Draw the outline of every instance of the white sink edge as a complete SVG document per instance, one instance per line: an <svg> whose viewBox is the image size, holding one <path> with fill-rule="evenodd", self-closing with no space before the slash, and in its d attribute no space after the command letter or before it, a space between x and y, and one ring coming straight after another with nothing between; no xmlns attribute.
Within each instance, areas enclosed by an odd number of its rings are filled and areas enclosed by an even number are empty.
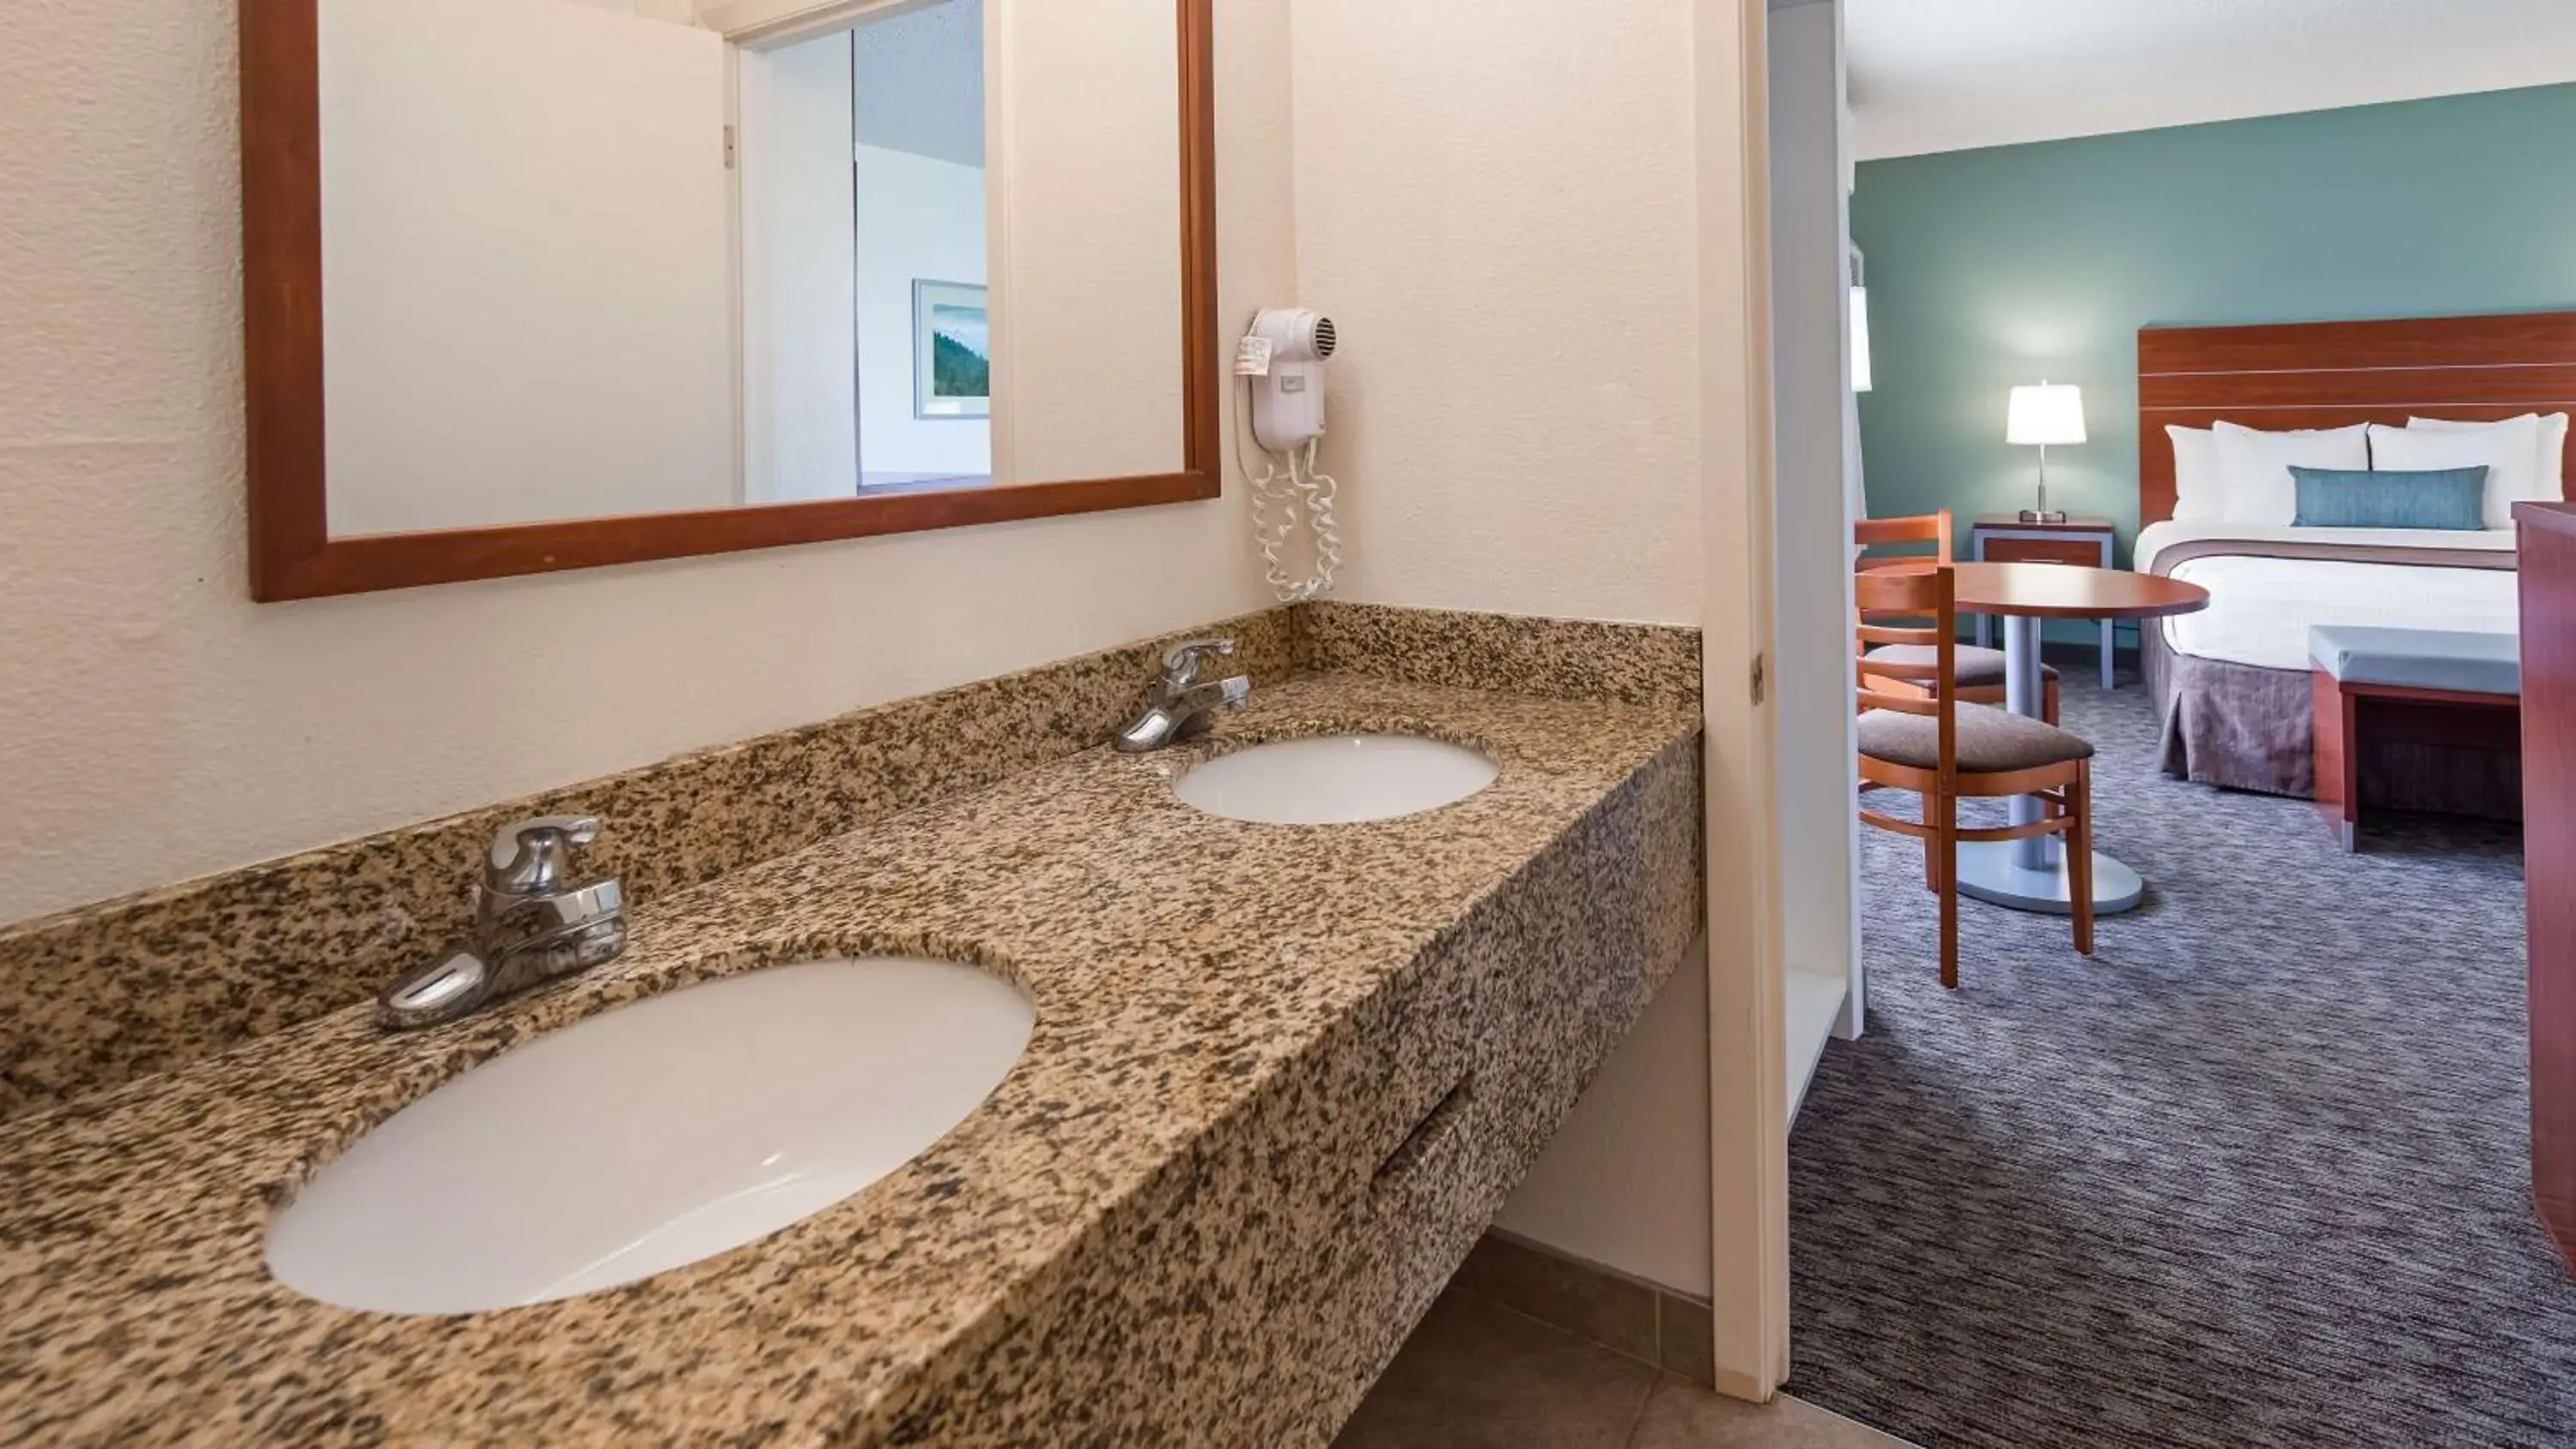
<svg viewBox="0 0 2576 1449"><path fill-rule="evenodd" d="M1193 761L1169 783L1179 802L1212 816L1259 825L1326 827L1386 823L1434 813L1486 792L1502 779L1504 765L1487 749L1415 731L1326 731L1248 741Z"/></svg>
<svg viewBox="0 0 2576 1449"><path fill-rule="evenodd" d="M262 1260L275 1281L307 1298L357 1311L405 1317L499 1312L628 1286L754 1246L847 1202L943 1143L999 1093L1024 1060L1037 1026L1033 995L1010 975L968 962L892 955L789 962L723 975L607 1008L516 1045L407 1103L318 1167L267 1223Z"/></svg>

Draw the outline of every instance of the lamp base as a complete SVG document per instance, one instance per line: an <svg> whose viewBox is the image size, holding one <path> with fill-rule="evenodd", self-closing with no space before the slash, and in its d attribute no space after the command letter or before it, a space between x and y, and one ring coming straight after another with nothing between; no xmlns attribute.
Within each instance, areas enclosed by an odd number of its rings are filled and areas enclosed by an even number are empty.
<svg viewBox="0 0 2576 1449"><path fill-rule="evenodd" d="M2024 509L2019 512L2018 521L2027 524L2064 524L2070 520L2068 514L2063 511Z"/></svg>

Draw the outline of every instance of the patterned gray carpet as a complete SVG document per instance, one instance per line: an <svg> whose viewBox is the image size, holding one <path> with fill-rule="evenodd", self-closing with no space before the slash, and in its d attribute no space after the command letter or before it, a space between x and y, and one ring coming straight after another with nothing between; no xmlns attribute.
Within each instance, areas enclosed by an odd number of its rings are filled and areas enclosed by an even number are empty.
<svg viewBox="0 0 2576 1449"><path fill-rule="evenodd" d="M1935 981L1932 904L1913 843L1864 829L1872 1033L1828 1048L1792 1140L1795 1394L1926 1446L2513 1446L2576 1444L2576 1299L2529 1207L2520 850L2511 827L2420 816L2375 830L2359 857L2340 854L2308 803L2216 792L2155 776L2151 711L2135 683L2111 697L2068 679L2066 721L2098 744L2099 843L2149 877L2147 906L2104 923L2097 957L2074 956L2064 921L1962 903L1963 990L1945 995Z"/></svg>

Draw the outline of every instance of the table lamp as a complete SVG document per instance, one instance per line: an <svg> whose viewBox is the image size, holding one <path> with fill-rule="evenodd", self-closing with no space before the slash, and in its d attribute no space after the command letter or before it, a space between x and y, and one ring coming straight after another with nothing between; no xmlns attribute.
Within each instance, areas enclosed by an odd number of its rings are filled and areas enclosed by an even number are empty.
<svg viewBox="0 0 2576 1449"><path fill-rule="evenodd" d="M2007 443L2038 446L2040 454L2040 470L2036 508L2020 511L2019 522L2045 524L2067 522L2067 514L2048 508L2046 477L2047 448L2051 445L2080 444L2087 440L2080 388L2073 385L2052 385L2044 382L2036 386L2015 386L2010 391L2007 426Z"/></svg>

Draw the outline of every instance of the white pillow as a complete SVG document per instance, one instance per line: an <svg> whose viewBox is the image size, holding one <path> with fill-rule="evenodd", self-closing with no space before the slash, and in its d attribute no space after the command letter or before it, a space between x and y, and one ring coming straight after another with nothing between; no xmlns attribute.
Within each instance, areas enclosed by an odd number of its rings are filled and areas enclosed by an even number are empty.
<svg viewBox="0 0 2576 1449"><path fill-rule="evenodd" d="M2167 425L2166 430L2172 442L2176 498L2172 516L2176 522L2211 522L2225 519L2225 492L2213 430Z"/></svg>
<svg viewBox="0 0 2576 1449"><path fill-rule="evenodd" d="M2296 486L2289 469L2293 466L2361 472L2370 466L2367 423L2334 430L2275 432L2257 430L2221 420L2213 428L2224 491L2224 521L2257 526L2290 526L2296 519Z"/></svg>
<svg viewBox="0 0 2576 1449"><path fill-rule="evenodd" d="M2535 498L2542 501L2561 501L2565 498L2564 469L2570 421L2569 413L2557 413L2544 416L2533 414L2507 421L2513 424L2535 419L2539 429L2539 451L2534 478ZM2470 422L2409 417L2407 429L2440 432L2463 432L2498 426L2488 422Z"/></svg>
<svg viewBox="0 0 2576 1449"><path fill-rule="evenodd" d="M2377 471L2422 471L2483 465L2488 468L2484 497L2485 522L2489 528L2511 528L2513 503L2536 498L2540 421L2534 414L2500 424L2468 430L2431 430L2373 425L2370 429L2372 467Z"/></svg>

